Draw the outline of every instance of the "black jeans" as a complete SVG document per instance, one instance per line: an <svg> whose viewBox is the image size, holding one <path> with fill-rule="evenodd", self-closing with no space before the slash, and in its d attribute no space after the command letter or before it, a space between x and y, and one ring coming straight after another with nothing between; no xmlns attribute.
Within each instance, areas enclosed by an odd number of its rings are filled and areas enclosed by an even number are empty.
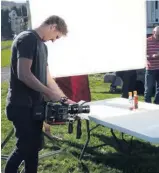
<svg viewBox="0 0 159 173"><path fill-rule="evenodd" d="M154 101L155 104L159 104L159 70L146 70L145 75L145 91L144 95L145 99L145 102L151 103L151 99L153 94L153 89L156 84L156 89Z"/></svg>
<svg viewBox="0 0 159 173"><path fill-rule="evenodd" d="M122 97L124 98L128 98L128 92L133 92L135 90L136 82L137 77L136 70L131 70L127 71L121 71L116 73L117 75L117 76L121 77L122 81L123 81L122 92Z"/></svg>
<svg viewBox="0 0 159 173"><path fill-rule="evenodd" d="M22 107L18 106L8 105L6 109L7 116L10 121L12 121L16 131L15 135L17 139L16 148L10 156L7 162L5 169L5 173L16 173L18 172L18 168L20 165L23 160L25 163L25 173L37 173L38 163L38 153L39 151L42 147L43 138L42 133L43 122L41 121L34 121L32 117L32 109L28 107Z"/></svg>

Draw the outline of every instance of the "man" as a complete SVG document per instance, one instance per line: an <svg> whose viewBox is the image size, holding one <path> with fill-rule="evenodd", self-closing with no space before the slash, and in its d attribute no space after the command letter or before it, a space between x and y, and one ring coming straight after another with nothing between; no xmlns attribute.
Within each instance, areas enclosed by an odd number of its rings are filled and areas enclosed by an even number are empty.
<svg viewBox="0 0 159 173"><path fill-rule="evenodd" d="M5 173L17 173L19 166L23 160L25 163L25 173L37 173L38 161L38 153L41 148L42 138L42 134L43 120L34 120L34 113L37 111L36 108L40 111L44 111L43 110L42 106L44 102L44 97L52 101L58 101L60 100L68 104L74 103L74 102L66 98L65 94L61 91L56 83L52 78L49 71L47 64L47 48L44 42L50 40L53 42L63 36L67 36L67 26L64 20L57 16L53 15L48 18L37 28L33 30L29 31L25 31L21 33L17 36L13 42L12 47L11 64L10 71L11 75L7 98L6 113L9 120L12 121L16 131L16 137L17 139L16 148L9 158L5 168Z"/></svg>
<svg viewBox="0 0 159 173"><path fill-rule="evenodd" d="M158 26L153 29L153 35L147 38L147 60L145 76L145 93L144 91L145 102L151 103L151 99L153 92L153 88L156 84L156 91L154 101L155 104L159 104L159 26Z"/></svg>

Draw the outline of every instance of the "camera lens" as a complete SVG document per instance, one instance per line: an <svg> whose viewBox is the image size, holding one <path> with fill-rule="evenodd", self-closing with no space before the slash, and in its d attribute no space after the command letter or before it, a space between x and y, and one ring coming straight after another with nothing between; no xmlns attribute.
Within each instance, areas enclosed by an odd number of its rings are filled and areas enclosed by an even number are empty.
<svg viewBox="0 0 159 173"><path fill-rule="evenodd" d="M68 113L73 114L87 113L91 112L90 111L90 106L88 105L83 105L73 104L75 105L70 105L69 110L68 108Z"/></svg>

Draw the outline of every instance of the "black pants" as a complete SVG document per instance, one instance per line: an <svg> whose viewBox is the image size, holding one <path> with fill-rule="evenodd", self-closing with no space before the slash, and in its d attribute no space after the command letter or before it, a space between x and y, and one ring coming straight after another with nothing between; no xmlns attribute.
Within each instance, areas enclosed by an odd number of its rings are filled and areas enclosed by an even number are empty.
<svg viewBox="0 0 159 173"><path fill-rule="evenodd" d="M117 75L123 80L122 93L122 97L124 98L128 98L128 92L132 92L134 91L136 87L135 88L136 84L136 81L137 77L136 70L128 70L130 71L125 71L117 72Z"/></svg>
<svg viewBox="0 0 159 173"><path fill-rule="evenodd" d="M16 173L18 172L18 168L22 161L26 162L25 163L25 173L37 173L38 161L38 153L42 146L43 137L42 134L42 130L43 122L41 121L34 121L32 117L32 109L28 107L21 107L10 105L8 105L6 109L7 116L10 121L12 121L16 131L15 134L17 139L16 148L10 156L7 162L5 169L5 173Z"/></svg>
<svg viewBox="0 0 159 173"><path fill-rule="evenodd" d="M156 84L156 89L154 101L155 104L159 104L159 70L146 70L145 77L145 93L144 91L145 102L151 103L152 101L151 99L153 95L153 90Z"/></svg>

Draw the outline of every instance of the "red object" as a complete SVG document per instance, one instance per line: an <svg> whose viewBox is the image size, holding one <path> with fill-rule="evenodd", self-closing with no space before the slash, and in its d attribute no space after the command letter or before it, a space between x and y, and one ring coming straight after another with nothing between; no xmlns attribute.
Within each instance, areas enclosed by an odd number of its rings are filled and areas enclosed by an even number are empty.
<svg viewBox="0 0 159 173"><path fill-rule="evenodd" d="M159 40L154 40L156 39L152 36L151 36L147 38L147 55L149 56L147 60L146 69L151 70L158 70L159 68L159 57L157 57L153 58L152 55L154 54L158 54L159 50Z"/></svg>
<svg viewBox="0 0 159 173"><path fill-rule="evenodd" d="M136 96L138 95L134 96L134 109L137 109L138 107L138 96Z"/></svg>
<svg viewBox="0 0 159 173"><path fill-rule="evenodd" d="M72 100L76 102L79 102L80 100L89 101L87 102L91 101L91 97L89 85L88 75L82 75L78 76L64 77L57 78L55 79L58 85L67 97Z"/></svg>

